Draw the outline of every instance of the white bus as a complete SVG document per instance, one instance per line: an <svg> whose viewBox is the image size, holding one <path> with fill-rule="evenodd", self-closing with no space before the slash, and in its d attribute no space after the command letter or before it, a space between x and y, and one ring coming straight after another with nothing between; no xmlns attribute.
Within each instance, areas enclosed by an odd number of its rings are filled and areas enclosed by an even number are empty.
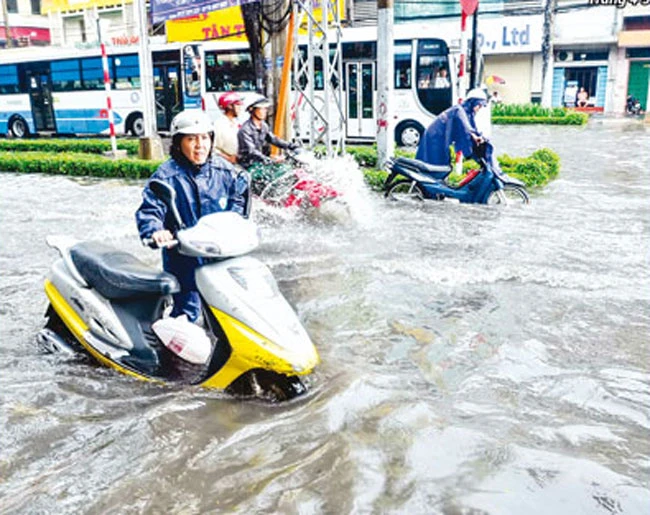
<svg viewBox="0 0 650 515"><path fill-rule="evenodd" d="M8 133L18 138L44 133L71 134L109 134L109 121L100 48L72 49L49 47L49 48L5 50L0 53L0 134ZM197 57L200 50L194 45L165 45L152 48L157 124L159 130L166 130L175 114L186 108L202 108L200 73L197 74ZM137 47L107 47L109 74L111 81L111 97L116 133L140 136L144 133L140 80L140 70Z"/></svg>
<svg viewBox="0 0 650 515"><path fill-rule="evenodd" d="M417 146L422 133L438 114L452 105L457 97L456 64L445 39L427 36L431 33L430 27L397 26L394 33L394 86L395 140L399 146ZM349 142L368 142L375 139L377 128L376 110L377 94L377 32L375 27L343 29L342 48L342 77L343 106L345 117L345 139ZM255 90L255 76L251 57L247 45L240 43L212 42L203 44L206 69L205 100L207 110L213 118L218 116L217 98L225 91L238 91L244 95ZM300 138L309 138L309 118L304 111L308 103L294 90L292 109L298 116ZM323 95L322 59L316 57L314 65L316 72L313 85L315 104L324 106ZM306 59L306 45L299 44L299 59ZM303 89L308 85L302 80L300 85ZM332 104L331 113L337 108Z"/></svg>

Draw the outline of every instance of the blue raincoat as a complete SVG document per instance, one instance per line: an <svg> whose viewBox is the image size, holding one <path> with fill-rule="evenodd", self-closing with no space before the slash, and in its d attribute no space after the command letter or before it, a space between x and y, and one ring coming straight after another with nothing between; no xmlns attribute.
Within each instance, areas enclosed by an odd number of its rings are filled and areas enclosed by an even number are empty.
<svg viewBox="0 0 650 515"><path fill-rule="evenodd" d="M166 160L150 178L162 180L172 186L176 192L176 202L179 214L186 227L194 226L201 216L222 211L234 211L245 216L248 192L248 181L244 173L239 173L224 159L217 156L200 166L193 165L183 157ZM163 268L177 277L181 286L181 292L175 295L172 316L178 316L185 313L192 322L200 316L201 304L194 277L195 269L203 263L202 259L182 255L174 248L163 250ZM164 229L174 231L174 223L172 213L152 192L147 182L142 194L143 200L135 215L139 234L142 239L150 238L154 232Z"/></svg>
<svg viewBox="0 0 650 515"><path fill-rule="evenodd" d="M473 142L470 133L479 134L474 118L473 108L477 105L473 98L460 104L454 105L441 113L427 129L422 137L415 158L431 165L450 165L450 154L449 148L452 144L456 151L462 151L466 158L470 157L473 151Z"/></svg>

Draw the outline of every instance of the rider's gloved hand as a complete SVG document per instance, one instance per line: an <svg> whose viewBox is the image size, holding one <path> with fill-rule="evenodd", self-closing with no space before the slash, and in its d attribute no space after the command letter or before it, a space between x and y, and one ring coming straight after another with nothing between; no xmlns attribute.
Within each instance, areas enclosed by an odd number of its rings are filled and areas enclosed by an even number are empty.
<svg viewBox="0 0 650 515"><path fill-rule="evenodd" d="M301 147L299 143L295 143L295 142L293 143L289 143L288 147L287 145L288 150L292 151L296 151L297 150Z"/></svg>

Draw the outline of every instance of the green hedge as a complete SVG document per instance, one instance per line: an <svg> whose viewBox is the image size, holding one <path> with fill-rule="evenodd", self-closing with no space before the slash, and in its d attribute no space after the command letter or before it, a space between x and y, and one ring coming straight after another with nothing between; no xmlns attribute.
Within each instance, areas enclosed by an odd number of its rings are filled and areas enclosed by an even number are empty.
<svg viewBox="0 0 650 515"><path fill-rule="evenodd" d="M0 151L19 151L54 152L58 153L63 152L70 152L88 154L101 154L112 149L110 140L104 139L0 139ZM129 155L137 155L139 148L139 140L117 140L117 149L126 150Z"/></svg>
<svg viewBox="0 0 650 515"><path fill-rule="evenodd" d="M582 125L587 123L589 116L585 113L575 112L562 107L549 108L536 104L501 104L492 105L492 122L495 124L542 124L565 125Z"/></svg>
<svg viewBox="0 0 650 515"><path fill-rule="evenodd" d="M162 162L160 161L147 161L127 158L114 160L91 153L60 153L27 151L15 152L0 151L0 171L6 171L22 173L35 173L99 177L107 178L114 177L136 179L148 178ZM520 179L529 187L541 187L559 175L560 163L559 156L549 149L544 148L536 151L530 156L525 158L512 157L506 154L497 157L504 172ZM373 190L381 190L387 175L385 171L375 169L377 162L376 148L368 146L347 147L347 151L357 160L362 168L366 182ZM477 163L471 160L465 160L463 167L465 172L469 169L478 167ZM398 150L395 155L411 158L415 155L412 151ZM457 182L463 175L451 174L448 180L452 183Z"/></svg>
<svg viewBox="0 0 650 515"><path fill-rule="evenodd" d="M492 116L492 123L505 125L508 124L513 125L536 124L559 125L583 125L587 123L588 119L588 115L584 113L579 113L570 113L563 117L535 117L513 116Z"/></svg>
<svg viewBox="0 0 650 515"><path fill-rule="evenodd" d="M118 159L114 160L97 155L76 153L59 154L47 152L0 152L0 170L22 173L36 173L66 175L72 176L111 177L138 179L149 177L161 163L160 161L149 161L133 159Z"/></svg>

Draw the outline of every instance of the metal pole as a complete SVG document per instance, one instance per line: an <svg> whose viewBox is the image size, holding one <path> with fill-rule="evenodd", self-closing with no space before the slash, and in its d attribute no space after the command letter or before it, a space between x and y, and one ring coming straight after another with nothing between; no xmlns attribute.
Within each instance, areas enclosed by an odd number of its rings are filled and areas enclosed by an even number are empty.
<svg viewBox="0 0 650 515"><path fill-rule="evenodd" d="M104 83L108 113L109 127L111 146L113 158L117 158L117 150L114 121L114 115L112 106L111 93L110 75L106 50L102 37L101 27L99 15L96 20L97 24L97 28L98 38L100 45L102 57L102 62L104 79Z"/></svg>
<svg viewBox="0 0 650 515"><path fill-rule="evenodd" d="M473 14L472 35L471 55L470 60L470 89L476 88L478 85L477 77L478 79L477 56L477 40L478 8L478 4L477 7Z"/></svg>
<svg viewBox="0 0 650 515"><path fill-rule="evenodd" d="M328 35L329 29L328 25L329 16L328 12L329 2L324 0L321 4L321 10L323 33L320 46L321 52L323 80L323 92L324 110L326 122L323 126L325 132L326 144L327 156L333 156L332 137L332 129L330 121L331 118L330 111L331 82L329 40Z"/></svg>
<svg viewBox="0 0 650 515"><path fill-rule="evenodd" d="M384 163L393 155L393 135L392 124L393 120L392 107L394 63L393 25L394 17L393 0L378 0L377 5L378 9L377 68L377 137L378 165L383 167Z"/></svg>
<svg viewBox="0 0 650 515"><path fill-rule="evenodd" d="M142 109L144 130L143 135L140 141L140 157L146 159L154 159L162 157L162 147L156 129L155 100L153 84L153 73L152 56L149 43L148 21L146 5L146 0L135 0L135 16L137 20L139 43L140 84L142 95Z"/></svg>
<svg viewBox="0 0 650 515"><path fill-rule="evenodd" d="M459 63L458 80L459 87L458 96L459 96L458 101L461 102L465 97L467 90L466 70L467 38L466 28L467 22L467 13L462 9L461 16L461 30L460 53Z"/></svg>
<svg viewBox="0 0 650 515"><path fill-rule="evenodd" d="M13 41L10 33L9 14L8 16L7 0L1 0L2 4L4 22L5 34L6 44L6 48L13 48Z"/></svg>

